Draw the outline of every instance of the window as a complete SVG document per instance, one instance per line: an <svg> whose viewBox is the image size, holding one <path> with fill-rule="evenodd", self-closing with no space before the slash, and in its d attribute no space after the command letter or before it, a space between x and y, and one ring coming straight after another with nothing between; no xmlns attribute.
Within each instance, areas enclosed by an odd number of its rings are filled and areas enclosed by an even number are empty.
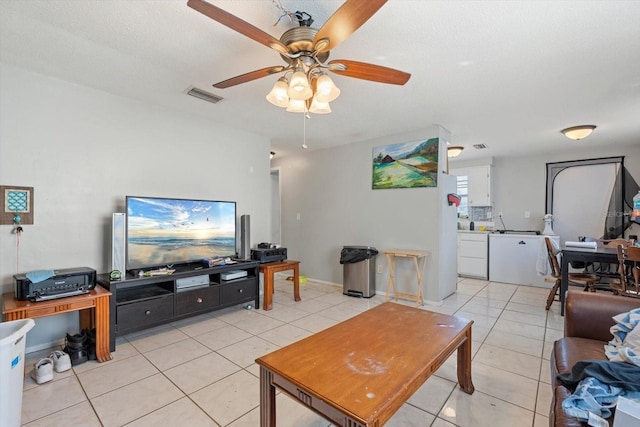
<svg viewBox="0 0 640 427"><path fill-rule="evenodd" d="M465 216L469 217L468 200L468 175L456 176L457 182L457 193L461 199L460 204L457 210L459 217Z"/></svg>

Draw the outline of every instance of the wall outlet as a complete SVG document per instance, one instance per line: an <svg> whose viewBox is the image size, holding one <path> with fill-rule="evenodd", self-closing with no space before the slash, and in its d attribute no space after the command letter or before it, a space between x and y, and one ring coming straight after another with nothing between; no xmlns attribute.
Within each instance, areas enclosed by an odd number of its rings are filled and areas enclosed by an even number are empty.
<svg viewBox="0 0 640 427"><path fill-rule="evenodd" d="M525 211L524 213L524 217L528 219L532 216L531 215L530 211Z"/></svg>
<svg viewBox="0 0 640 427"><path fill-rule="evenodd" d="M491 211L487 211L486 216L487 219L491 219L492 217L492 213Z"/></svg>
<svg viewBox="0 0 640 427"><path fill-rule="evenodd" d="M377 268L377 274L382 274L383 272L383 265L378 265Z"/></svg>
<svg viewBox="0 0 640 427"><path fill-rule="evenodd" d="M300 221L299 220L301 219L301 215L302 214L298 213L296 215L296 220Z"/></svg>
<svg viewBox="0 0 640 427"><path fill-rule="evenodd" d="M503 213L501 212L499 212L498 215L499 218L502 218L503 217Z"/></svg>

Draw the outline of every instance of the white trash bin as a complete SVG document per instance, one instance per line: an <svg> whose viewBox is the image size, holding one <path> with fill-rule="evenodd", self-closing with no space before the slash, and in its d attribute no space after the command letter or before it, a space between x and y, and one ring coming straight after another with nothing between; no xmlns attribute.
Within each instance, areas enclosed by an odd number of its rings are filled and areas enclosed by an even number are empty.
<svg viewBox="0 0 640 427"><path fill-rule="evenodd" d="M0 323L0 426L7 427L19 427L21 423L22 401L24 376L25 350L26 333L36 325L33 319L22 319Z"/></svg>

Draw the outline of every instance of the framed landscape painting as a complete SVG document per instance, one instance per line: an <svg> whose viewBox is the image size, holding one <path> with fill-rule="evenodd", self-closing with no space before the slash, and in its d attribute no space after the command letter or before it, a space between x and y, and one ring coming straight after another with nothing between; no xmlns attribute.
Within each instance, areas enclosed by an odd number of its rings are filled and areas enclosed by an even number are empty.
<svg viewBox="0 0 640 427"><path fill-rule="evenodd" d="M437 183L439 138L432 138L425 141L395 144L377 147L373 148L373 170L372 189L378 189L426 187L436 187Z"/></svg>

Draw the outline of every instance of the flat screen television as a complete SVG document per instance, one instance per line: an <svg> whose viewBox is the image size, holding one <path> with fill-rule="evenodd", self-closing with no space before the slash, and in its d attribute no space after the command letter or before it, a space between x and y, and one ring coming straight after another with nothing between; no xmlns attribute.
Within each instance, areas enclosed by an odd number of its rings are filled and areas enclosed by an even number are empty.
<svg viewBox="0 0 640 427"><path fill-rule="evenodd" d="M236 203L228 201L195 200L168 198L126 196L127 217L126 222L126 244L127 270L141 269L187 263L213 257L236 257Z"/></svg>

